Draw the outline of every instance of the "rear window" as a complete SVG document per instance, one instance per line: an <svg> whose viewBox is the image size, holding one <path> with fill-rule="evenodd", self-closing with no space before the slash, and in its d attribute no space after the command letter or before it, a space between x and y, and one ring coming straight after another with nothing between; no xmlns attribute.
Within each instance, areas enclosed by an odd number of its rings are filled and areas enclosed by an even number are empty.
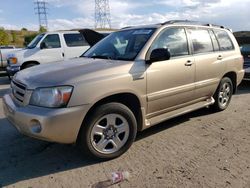
<svg viewBox="0 0 250 188"><path fill-rule="evenodd" d="M210 52L213 52L213 47L210 35L208 31L209 30L201 29L190 29L188 30L192 40L194 54Z"/></svg>
<svg viewBox="0 0 250 188"><path fill-rule="evenodd" d="M214 30L216 36L218 40L221 52L222 51L224 51L233 50L234 48L233 44L227 32L222 30Z"/></svg>
<svg viewBox="0 0 250 188"><path fill-rule="evenodd" d="M64 34L64 38L67 46L70 47L88 46L90 45L85 41L85 40L82 34L78 33L80 34L77 33L75 34Z"/></svg>

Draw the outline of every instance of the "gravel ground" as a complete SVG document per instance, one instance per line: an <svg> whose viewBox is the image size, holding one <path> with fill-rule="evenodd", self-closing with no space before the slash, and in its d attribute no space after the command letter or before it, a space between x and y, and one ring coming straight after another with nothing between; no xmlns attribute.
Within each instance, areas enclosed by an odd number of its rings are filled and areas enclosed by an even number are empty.
<svg viewBox="0 0 250 188"><path fill-rule="evenodd" d="M49 143L29 138L18 133L8 122L3 115L2 104L2 97L9 87L8 80L4 78L0 78L0 187L84 187L95 187L98 183L106 180L111 176L111 172L120 170L129 171L131 177L129 180L113 186L114 187L142 187L146 188L163 187L234 187L239 188L243 187L250 188L250 114L250 82L245 82L241 85L237 94L233 98L230 106L226 111L218 113L212 113L207 109L203 109L165 122L138 134L137 139L129 151L122 156L114 160L106 162L99 162L90 160L85 157L73 145L62 145L53 143Z"/></svg>

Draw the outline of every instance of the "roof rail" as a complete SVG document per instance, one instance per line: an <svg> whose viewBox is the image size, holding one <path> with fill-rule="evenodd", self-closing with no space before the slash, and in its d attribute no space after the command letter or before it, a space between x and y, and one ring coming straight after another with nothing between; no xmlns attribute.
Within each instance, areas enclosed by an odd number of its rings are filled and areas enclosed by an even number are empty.
<svg viewBox="0 0 250 188"><path fill-rule="evenodd" d="M133 26L129 26L121 28L121 30L126 29L128 29L132 27Z"/></svg>
<svg viewBox="0 0 250 188"><path fill-rule="evenodd" d="M185 24L190 23L199 25L203 24L201 22L189 20L170 20L168 21L167 21L161 24L161 25L174 24Z"/></svg>
<svg viewBox="0 0 250 188"><path fill-rule="evenodd" d="M187 20L171 20L166 22L165 22L160 25L175 24L188 24L197 25L206 26L213 27L217 27L225 29L228 29L223 26L219 25L218 25L207 23L197 21Z"/></svg>
<svg viewBox="0 0 250 188"><path fill-rule="evenodd" d="M214 27L224 28L223 29L226 27L220 25L212 24L205 24L205 26Z"/></svg>

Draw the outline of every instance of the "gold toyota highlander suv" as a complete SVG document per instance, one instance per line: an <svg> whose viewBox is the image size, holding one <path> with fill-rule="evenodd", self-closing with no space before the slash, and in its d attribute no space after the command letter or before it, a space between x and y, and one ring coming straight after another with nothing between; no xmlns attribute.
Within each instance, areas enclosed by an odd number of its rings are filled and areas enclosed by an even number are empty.
<svg viewBox="0 0 250 188"><path fill-rule="evenodd" d="M3 97L3 105L5 114L9 120L23 134L36 138L49 141L63 143L77 143L84 152L93 157L101 159L111 159L121 155L131 146L136 137L136 133L171 118L208 106L217 111L221 111L227 108L230 102L232 95L236 90L244 75L243 60L239 47L232 33L225 27L189 21L176 20L154 25L135 27L129 27L113 33L92 47L79 58L47 65L40 65L17 73L10 84L12 92Z"/></svg>

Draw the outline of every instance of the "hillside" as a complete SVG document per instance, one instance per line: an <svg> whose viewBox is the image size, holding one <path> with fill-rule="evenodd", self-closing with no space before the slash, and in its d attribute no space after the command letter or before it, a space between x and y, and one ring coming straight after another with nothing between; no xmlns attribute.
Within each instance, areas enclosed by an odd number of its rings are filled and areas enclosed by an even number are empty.
<svg viewBox="0 0 250 188"><path fill-rule="evenodd" d="M35 34L39 33L35 31L19 30L5 30L8 34L9 35L10 45L13 45L17 47L24 47L24 40L25 36L37 35Z"/></svg>

